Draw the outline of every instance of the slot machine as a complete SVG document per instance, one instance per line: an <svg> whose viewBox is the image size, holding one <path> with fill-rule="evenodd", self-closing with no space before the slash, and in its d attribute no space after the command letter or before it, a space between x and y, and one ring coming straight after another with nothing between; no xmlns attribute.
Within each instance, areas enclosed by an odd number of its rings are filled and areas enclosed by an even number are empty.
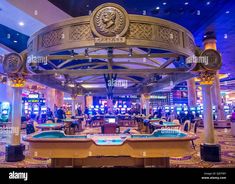
<svg viewBox="0 0 235 184"><path fill-rule="evenodd" d="M193 115L197 114L196 113L196 108L195 107L191 107L190 110Z"/></svg>
<svg viewBox="0 0 235 184"><path fill-rule="evenodd" d="M42 106L41 109L41 114L46 114L47 109L46 106Z"/></svg>
<svg viewBox="0 0 235 184"><path fill-rule="evenodd" d="M102 114L104 114L104 106L102 104L100 107Z"/></svg>
<svg viewBox="0 0 235 184"><path fill-rule="evenodd" d="M171 113L174 113L174 106L171 106L170 110L171 108Z"/></svg>
<svg viewBox="0 0 235 184"><path fill-rule="evenodd" d="M165 113L169 113L170 111L169 105L168 107L166 104L165 109Z"/></svg>
<svg viewBox="0 0 235 184"><path fill-rule="evenodd" d="M38 115L39 113L39 105L35 104L33 106L33 114Z"/></svg>
<svg viewBox="0 0 235 184"><path fill-rule="evenodd" d="M179 115L181 112L182 111L182 107L177 107L176 110L177 115Z"/></svg>
<svg viewBox="0 0 235 184"><path fill-rule="evenodd" d="M121 114L125 114L125 108L121 108Z"/></svg>
<svg viewBox="0 0 235 184"><path fill-rule="evenodd" d="M89 107L88 112L89 115L92 115L92 112L94 108L93 104L92 106Z"/></svg>
<svg viewBox="0 0 235 184"><path fill-rule="evenodd" d="M1 103L0 104L0 121L3 122L8 122L9 118L10 110L10 103L8 102L3 102Z"/></svg>
<svg viewBox="0 0 235 184"><path fill-rule="evenodd" d="M96 105L94 109L96 112L97 113L98 113L99 107L99 105Z"/></svg>
<svg viewBox="0 0 235 184"><path fill-rule="evenodd" d="M184 109L184 113L187 115L189 110L188 109L188 108L185 104L183 108Z"/></svg>

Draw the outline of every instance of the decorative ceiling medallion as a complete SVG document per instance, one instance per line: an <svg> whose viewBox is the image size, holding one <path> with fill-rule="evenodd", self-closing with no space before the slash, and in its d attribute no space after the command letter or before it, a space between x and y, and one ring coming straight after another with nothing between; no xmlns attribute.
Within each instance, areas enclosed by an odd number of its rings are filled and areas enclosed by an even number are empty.
<svg viewBox="0 0 235 184"><path fill-rule="evenodd" d="M201 55L201 56L205 58L204 60L207 61L201 63L203 68L206 70L214 70L212 71L218 70L220 69L222 65L222 61L221 56L219 52L213 49L208 49L204 51L203 51Z"/></svg>
<svg viewBox="0 0 235 184"><path fill-rule="evenodd" d="M23 60L20 54L14 53L9 53L11 54L7 54L4 58L3 63L3 69L5 73L15 73L19 72L23 65Z"/></svg>
<svg viewBox="0 0 235 184"><path fill-rule="evenodd" d="M128 15L124 8L116 4L112 3L107 3L99 6L94 10L91 16L90 25L91 23L91 28L94 34L99 37L120 37L124 35L127 31L129 26L129 20Z"/></svg>

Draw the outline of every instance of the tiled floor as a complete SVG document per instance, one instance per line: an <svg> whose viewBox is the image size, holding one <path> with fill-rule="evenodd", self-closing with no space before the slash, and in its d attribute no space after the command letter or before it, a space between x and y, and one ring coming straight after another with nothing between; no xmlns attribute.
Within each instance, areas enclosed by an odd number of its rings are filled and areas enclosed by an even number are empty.
<svg viewBox="0 0 235 184"><path fill-rule="evenodd" d="M216 133L217 141L221 145L222 161L220 162L206 162L201 160L199 151L200 145L203 141L204 138L203 133L203 128L199 128L198 131L199 139L195 140L196 149L194 154L179 158L171 158L170 161L171 167L176 168L222 168L220 167L227 168L235 168L235 138L231 134L230 129L216 129ZM18 162L5 162L5 148L6 140L4 137L0 142L0 168L13 168L17 167L24 168L45 168L50 167L50 159L35 159L30 156L27 150L25 152L25 156L26 156L25 160ZM79 134L100 133L100 128L87 128ZM131 128L131 133L139 133L135 128ZM121 132L122 131L127 128L121 128ZM23 130L22 135L26 134Z"/></svg>

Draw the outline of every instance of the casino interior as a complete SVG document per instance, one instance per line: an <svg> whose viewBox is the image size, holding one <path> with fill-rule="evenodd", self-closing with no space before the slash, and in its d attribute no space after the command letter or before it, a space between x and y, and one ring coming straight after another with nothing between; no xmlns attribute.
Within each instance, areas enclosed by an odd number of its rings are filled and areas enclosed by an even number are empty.
<svg viewBox="0 0 235 184"><path fill-rule="evenodd" d="M0 7L0 168L101 168L105 167L146 168L152 167L163 168L235 168L235 54L235 30L235 2L231 0L179 0L175 1L163 0L156 1L152 0L145 1L91 0L78 1L70 0L1 0Z"/></svg>

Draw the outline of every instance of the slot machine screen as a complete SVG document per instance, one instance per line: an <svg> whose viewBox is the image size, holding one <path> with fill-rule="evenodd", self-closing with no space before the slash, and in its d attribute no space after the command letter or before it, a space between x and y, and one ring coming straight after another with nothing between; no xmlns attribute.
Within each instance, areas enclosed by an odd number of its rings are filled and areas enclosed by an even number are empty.
<svg viewBox="0 0 235 184"><path fill-rule="evenodd" d="M110 123L116 123L116 119L114 118L109 118L108 121Z"/></svg>
<svg viewBox="0 0 235 184"><path fill-rule="evenodd" d="M3 114L5 115L9 112L7 110L3 110L2 113Z"/></svg>

